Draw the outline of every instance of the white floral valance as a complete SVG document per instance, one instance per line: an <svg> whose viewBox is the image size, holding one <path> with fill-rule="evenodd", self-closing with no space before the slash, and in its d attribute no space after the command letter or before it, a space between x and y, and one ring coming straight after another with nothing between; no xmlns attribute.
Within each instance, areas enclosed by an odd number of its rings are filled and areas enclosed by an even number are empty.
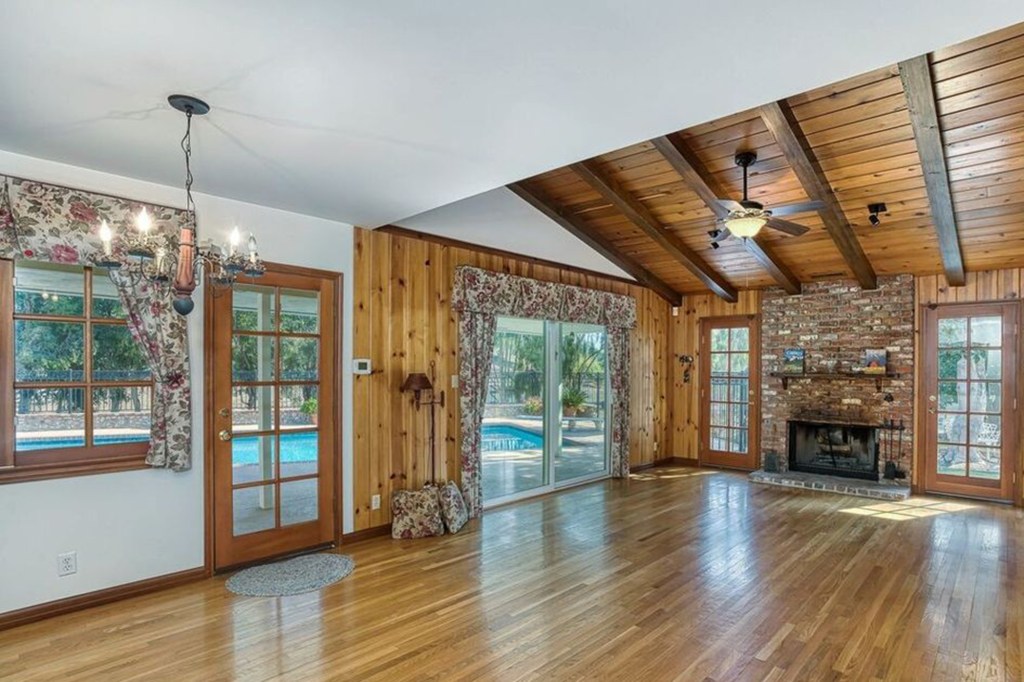
<svg viewBox="0 0 1024 682"><path fill-rule="evenodd" d="M114 231L122 234L134 228L135 217L143 206L150 215L156 232L176 236L187 219L186 211L47 183L0 175L0 258L22 258L68 264L87 264L103 250L98 228L104 219Z"/></svg>
<svg viewBox="0 0 1024 682"><path fill-rule="evenodd" d="M579 323L602 324L612 328L633 328L636 324L636 305L634 297L574 286L538 280L466 266L458 266L455 271L452 305L455 310Z"/></svg>

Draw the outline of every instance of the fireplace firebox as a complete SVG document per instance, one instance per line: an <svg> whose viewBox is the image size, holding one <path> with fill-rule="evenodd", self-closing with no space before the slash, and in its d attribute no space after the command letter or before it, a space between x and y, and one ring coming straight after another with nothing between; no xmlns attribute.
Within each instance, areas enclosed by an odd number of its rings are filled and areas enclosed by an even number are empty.
<svg viewBox="0 0 1024 682"><path fill-rule="evenodd" d="M867 425L797 421L788 421L788 458L790 470L878 481L879 440L877 427Z"/></svg>

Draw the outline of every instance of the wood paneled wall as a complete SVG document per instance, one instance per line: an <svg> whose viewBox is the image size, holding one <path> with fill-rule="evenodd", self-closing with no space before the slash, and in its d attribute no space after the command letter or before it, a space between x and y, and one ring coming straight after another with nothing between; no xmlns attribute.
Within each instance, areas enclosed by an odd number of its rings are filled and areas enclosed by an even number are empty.
<svg viewBox="0 0 1024 682"><path fill-rule="evenodd" d="M761 290L745 290L740 292L737 303L729 303L711 294L686 296L677 315L671 318L670 397L669 431L670 445L666 452L667 456L691 459L697 459L699 446L700 336L700 327L702 318L738 315L759 314L761 306ZM680 355L692 355L695 359L689 384L683 382L683 369L678 360ZM760 362L759 358L751 360Z"/></svg>
<svg viewBox="0 0 1024 682"><path fill-rule="evenodd" d="M446 407L437 414L437 478L459 479L459 414L457 389L451 389L452 376L458 374L457 319L449 304L454 267L464 264L530 277L632 295L637 299L638 324L632 336L631 465L643 465L674 454L665 450L670 407L669 370L674 368L669 338L672 318L670 306L650 290L613 279L492 253L385 232L357 229L355 234L354 321L354 357L372 359L375 374L354 377L354 474L355 531L390 523L389 501L392 490L420 486L429 476L429 410L414 410L411 395L398 392L409 371L435 372L437 386L446 392ZM372 495L381 495L381 509L371 510Z"/></svg>

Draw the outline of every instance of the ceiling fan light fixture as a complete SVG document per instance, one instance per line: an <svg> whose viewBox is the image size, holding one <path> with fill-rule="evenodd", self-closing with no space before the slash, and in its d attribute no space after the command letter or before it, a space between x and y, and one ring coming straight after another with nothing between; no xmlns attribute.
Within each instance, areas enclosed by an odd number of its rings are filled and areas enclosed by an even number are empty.
<svg viewBox="0 0 1024 682"><path fill-rule="evenodd" d="M760 230L767 222L771 213L762 209L746 209L731 212L727 217L724 222L730 233L737 237L744 238L751 238L757 235Z"/></svg>

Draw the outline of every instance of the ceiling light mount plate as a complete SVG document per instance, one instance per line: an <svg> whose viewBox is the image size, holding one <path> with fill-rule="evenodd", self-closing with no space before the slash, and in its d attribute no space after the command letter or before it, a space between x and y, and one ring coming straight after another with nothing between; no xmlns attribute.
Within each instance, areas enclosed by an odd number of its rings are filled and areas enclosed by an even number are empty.
<svg viewBox="0 0 1024 682"><path fill-rule="evenodd" d="M169 104L175 109L183 113L197 115L206 115L210 110L210 106L202 100L194 96L181 94L172 94L167 99Z"/></svg>

